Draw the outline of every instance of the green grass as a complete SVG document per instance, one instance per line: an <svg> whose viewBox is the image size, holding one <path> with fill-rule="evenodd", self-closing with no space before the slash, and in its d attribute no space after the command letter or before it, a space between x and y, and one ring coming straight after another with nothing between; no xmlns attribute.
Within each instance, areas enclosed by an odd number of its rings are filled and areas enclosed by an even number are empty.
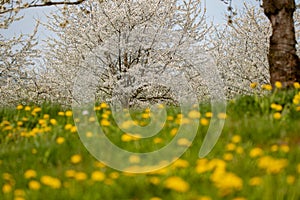
<svg viewBox="0 0 300 200"><path fill-rule="evenodd" d="M139 174L127 173L115 170L102 164L93 157L86 149L79 138L71 113L65 108L47 103L40 105L31 104L25 109L25 105L21 108L0 108L0 199L32 199L64 199L145 200L171 199L178 200L237 199L291 200L300 199L300 124L300 111L298 103L292 100L298 95L297 89L288 91L278 91L262 97L255 96L244 96L228 103L226 119L222 134L216 145L206 158L201 159L197 156L208 127L200 118L198 133L192 144L180 159L168 167L149 173ZM136 140L129 137L128 141L124 141L123 132L116 126L108 107L97 105L98 122L107 117L108 124L104 127L105 133L113 143L123 149L138 152L148 152L160 149L174 139L172 133L181 125L175 122L179 112L177 108L167 108L169 119L161 132L151 138ZM136 111L131 114L138 123L145 125L149 122L148 118L142 117L144 112ZM210 104L200 105L201 119L211 120L205 114L210 111ZM282 109L276 110L272 104L282 105ZM79 159L75 162L70 161L75 154Z"/></svg>

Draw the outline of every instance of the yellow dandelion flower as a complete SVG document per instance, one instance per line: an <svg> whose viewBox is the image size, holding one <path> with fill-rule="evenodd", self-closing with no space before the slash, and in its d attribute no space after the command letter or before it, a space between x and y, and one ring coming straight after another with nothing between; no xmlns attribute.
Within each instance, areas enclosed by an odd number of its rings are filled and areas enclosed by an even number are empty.
<svg viewBox="0 0 300 200"><path fill-rule="evenodd" d="M174 117L172 116L167 116L167 120L170 121L174 120Z"/></svg>
<svg viewBox="0 0 300 200"><path fill-rule="evenodd" d="M110 121L109 121L106 119L102 119L101 122L101 126L110 126Z"/></svg>
<svg viewBox="0 0 300 200"><path fill-rule="evenodd" d="M227 118L227 114L225 113L219 113L218 116L219 119L226 119Z"/></svg>
<svg viewBox="0 0 300 200"><path fill-rule="evenodd" d="M297 168L297 171L300 175L300 163L299 163L296 168Z"/></svg>
<svg viewBox="0 0 300 200"><path fill-rule="evenodd" d="M295 176L289 175L288 175L286 179L286 182L290 185L294 184L296 179L295 180Z"/></svg>
<svg viewBox="0 0 300 200"><path fill-rule="evenodd" d="M105 178L105 174L103 172L99 171L94 171L91 175L91 179L94 181L103 181Z"/></svg>
<svg viewBox="0 0 300 200"><path fill-rule="evenodd" d="M36 171L32 169L29 169L25 171L24 176L26 179L35 178L37 175Z"/></svg>
<svg viewBox="0 0 300 200"><path fill-rule="evenodd" d="M100 105L101 108L108 108L109 107L108 104L107 104L104 102L103 101Z"/></svg>
<svg viewBox="0 0 300 200"><path fill-rule="evenodd" d="M206 112L205 115L206 118L211 118L213 115L213 113L211 112Z"/></svg>
<svg viewBox="0 0 300 200"><path fill-rule="evenodd" d="M236 144L232 143L228 143L225 148L227 151L234 151L236 148Z"/></svg>
<svg viewBox="0 0 300 200"><path fill-rule="evenodd" d="M265 156L265 157L260 158L258 162L258 167L266 170L268 172L266 173L276 174L282 171L288 164L288 163L287 159L275 159L269 156Z"/></svg>
<svg viewBox="0 0 300 200"><path fill-rule="evenodd" d="M57 123L56 119L50 119L50 123L53 125L56 125Z"/></svg>
<svg viewBox="0 0 300 200"><path fill-rule="evenodd" d="M284 144L280 146L280 150L283 152L288 153L290 151L290 147L286 144Z"/></svg>
<svg viewBox="0 0 300 200"><path fill-rule="evenodd" d="M150 118L150 113L143 113L142 116L143 119L147 119Z"/></svg>
<svg viewBox="0 0 300 200"><path fill-rule="evenodd" d="M156 177L150 177L149 180L150 183L154 185L158 185L160 182L160 178Z"/></svg>
<svg viewBox="0 0 300 200"><path fill-rule="evenodd" d="M193 110L188 113L188 117L192 119L199 119L201 115L199 111Z"/></svg>
<svg viewBox="0 0 300 200"><path fill-rule="evenodd" d="M225 153L223 156L223 158L225 161L229 161L233 160L233 154L229 153Z"/></svg>
<svg viewBox="0 0 300 200"><path fill-rule="evenodd" d="M283 88L282 87L282 83L278 81L275 82L275 87L279 89Z"/></svg>
<svg viewBox="0 0 300 200"><path fill-rule="evenodd" d="M282 105L277 104L273 103L269 106L274 110L278 111L282 111L283 108Z"/></svg>
<svg viewBox="0 0 300 200"><path fill-rule="evenodd" d="M250 86L253 90L254 89L257 87L258 83L256 82L252 82L251 84L250 82Z"/></svg>
<svg viewBox="0 0 300 200"><path fill-rule="evenodd" d="M87 138L89 138L93 137L93 133L89 131L87 132L85 133L87 134L85 134Z"/></svg>
<svg viewBox="0 0 300 200"><path fill-rule="evenodd" d="M188 191L190 187L188 183L181 178L176 176L172 176L168 178L167 178L165 182L164 181L164 186L169 189L179 192L186 192Z"/></svg>
<svg viewBox="0 0 300 200"><path fill-rule="evenodd" d="M61 144L65 142L65 138L63 137L58 137L56 140L57 145L58 144Z"/></svg>
<svg viewBox="0 0 300 200"><path fill-rule="evenodd" d="M201 196L196 200L212 200L212 198L208 196Z"/></svg>
<svg viewBox="0 0 300 200"><path fill-rule="evenodd" d="M189 166L189 162L185 160L181 159L177 159L171 166L175 168L187 168Z"/></svg>
<svg viewBox="0 0 300 200"><path fill-rule="evenodd" d="M272 90L272 86L269 84L263 84L262 87L263 90L271 91Z"/></svg>
<svg viewBox="0 0 300 200"><path fill-rule="evenodd" d="M162 198L156 197L152 197L148 200L162 200Z"/></svg>
<svg viewBox="0 0 300 200"><path fill-rule="evenodd" d="M137 134L133 135L134 134L128 134L124 133L121 137L121 139L123 142L136 141L140 139L141 137L141 136Z"/></svg>
<svg viewBox="0 0 300 200"><path fill-rule="evenodd" d="M109 175L110 178L113 179L118 179L120 175L118 172L111 172Z"/></svg>
<svg viewBox="0 0 300 200"><path fill-rule="evenodd" d="M177 128L173 128L170 133L171 136L175 136L177 134L178 130Z"/></svg>
<svg viewBox="0 0 300 200"><path fill-rule="evenodd" d="M250 157L253 158L260 156L264 155L263 154L263 150L261 148L257 147L252 149L251 150L249 154Z"/></svg>
<svg viewBox="0 0 300 200"><path fill-rule="evenodd" d="M241 136L239 135L234 135L231 139L231 140L233 143L237 143L241 142Z"/></svg>
<svg viewBox="0 0 300 200"><path fill-rule="evenodd" d="M246 198L242 197L236 197L231 200L248 200Z"/></svg>
<svg viewBox="0 0 300 200"><path fill-rule="evenodd" d="M80 163L82 160L82 159L81 155L77 154L76 154L72 156L71 159L71 163L76 164Z"/></svg>
<svg viewBox="0 0 300 200"><path fill-rule="evenodd" d="M87 174L83 172L76 172L75 176L73 177L78 181L82 181L87 179Z"/></svg>
<svg viewBox="0 0 300 200"><path fill-rule="evenodd" d="M65 112L65 116L69 117L73 116L73 112L69 110Z"/></svg>
<svg viewBox="0 0 300 200"><path fill-rule="evenodd" d="M262 179L259 177L252 177L249 181L249 185L253 186L257 186L262 184Z"/></svg>
<svg viewBox="0 0 300 200"><path fill-rule="evenodd" d="M200 120L200 124L203 126L208 126L209 122L206 118L201 118Z"/></svg>
<svg viewBox="0 0 300 200"><path fill-rule="evenodd" d="M57 178L55 178L50 176L44 175L46 176L42 176L40 180L42 184L43 183L45 185L50 187L54 189L59 189L61 186L61 181Z"/></svg>
<svg viewBox="0 0 300 200"><path fill-rule="evenodd" d="M21 189L17 189L14 191L14 195L20 197L24 197L25 195L25 191Z"/></svg>
<svg viewBox="0 0 300 200"><path fill-rule="evenodd" d="M74 170L66 170L65 173L64 173L66 177L70 178L74 178L76 173L76 171Z"/></svg>
<svg viewBox="0 0 300 200"><path fill-rule="evenodd" d="M19 105L15 108L18 110L22 110L24 108L23 105L19 104L21 105Z"/></svg>
<svg viewBox="0 0 300 200"><path fill-rule="evenodd" d="M16 196L15 195L14 200L25 200L25 198L21 196Z"/></svg>
<svg viewBox="0 0 300 200"><path fill-rule="evenodd" d="M64 128L65 130L69 130L74 126L71 124L66 124Z"/></svg>
<svg viewBox="0 0 300 200"><path fill-rule="evenodd" d="M29 189L34 190L39 190L40 188L41 187L39 182L35 180L31 180L28 184Z"/></svg>
<svg viewBox="0 0 300 200"><path fill-rule="evenodd" d="M300 89L300 85L299 82L294 82L293 85L295 89Z"/></svg>
<svg viewBox="0 0 300 200"><path fill-rule="evenodd" d="M190 141L186 138L180 138L179 140L178 138L177 144L180 146L189 146L193 143Z"/></svg>
<svg viewBox="0 0 300 200"><path fill-rule="evenodd" d="M163 141L163 139L159 137L157 137L153 139L153 142L156 144L162 143Z"/></svg>
<svg viewBox="0 0 300 200"><path fill-rule="evenodd" d="M277 112L273 114L273 118L277 120L279 120L281 117L281 113Z"/></svg>
<svg viewBox="0 0 300 200"><path fill-rule="evenodd" d="M59 116L64 116L66 114L62 111L61 111L59 112L58 113Z"/></svg>
<svg viewBox="0 0 300 200"><path fill-rule="evenodd" d="M24 110L26 111L30 111L31 109L31 107L29 106L25 106Z"/></svg>
<svg viewBox="0 0 300 200"><path fill-rule="evenodd" d="M43 110L39 107L35 107L32 112L37 113L37 112L41 112Z"/></svg>
<svg viewBox="0 0 300 200"><path fill-rule="evenodd" d="M77 127L76 126L72 126L70 130L71 133L76 133L77 131Z"/></svg>
<svg viewBox="0 0 300 200"><path fill-rule="evenodd" d="M37 149L33 148L31 151L32 154L36 154L37 153Z"/></svg>
<svg viewBox="0 0 300 200"><path fill-rule="evenodd" d="M279 148L278 145L272 145L270 149L273 153L274 152L278 151Z"/></svg>
<svg viewBox="0 0 300 200"><path fill-rule="evenodd" d="M139 163L140 161L140 157L135 155L131 155L129 158L129 162L132 163Z"/></svg>
<svg viewBox="0 0 300 200"><path fill-rule="evenodd" d="M9 193L12 191L12 186L9 184L7 183L2 186L2 191L4 194Z"/></svg>

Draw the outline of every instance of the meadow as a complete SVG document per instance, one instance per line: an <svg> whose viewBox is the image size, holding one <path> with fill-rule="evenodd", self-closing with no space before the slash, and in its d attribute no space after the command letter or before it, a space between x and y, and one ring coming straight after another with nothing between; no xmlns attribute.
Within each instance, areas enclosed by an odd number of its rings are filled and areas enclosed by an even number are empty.
<svg viewBox="0 0 300 200"><path fill-rule="evenodd" d="M196 138L192 141L184 140L178 141L178 145L190 146L186 152L177 160L167 167L147 173L138 174L119 171L112 169L96 159L87 151L78 136L71 109L48 103L38 105L30 103L13 107L1 107L0 115L0 199L7 200L61 199L100 200L217 200L255 200L259 199L270 200L295 200L300 199L300 84L295 82L293 90L283 90L278 82L274 91L269 85L259 86L251 83L252 90L265 89L266 95L242 96L228 102L227 113L212 113L210 104L200 104L200 110L195 110L192 115L182 116L176 108L167 108L168 115L166 124L160 133L144 141L138 138L122 132L115 124L109 107L105 102L94 105L97 116L89 121L98 121L111 141L121 148L131 150L135 147L139 147L138 151L145 152L156 150L161 148L170 142L177 132L182 119L195 118L199 119L199 128ZM211 117L216 114L220 118L226 119L221 136L213 150L204 158L198 158L198 152L209 125ZM151 109L131 113L136 122L142 126L147 124L151 115ZM133 165L138 165L140 158L135 156L130 159ZM86 137L93 137L93 133L87 132Z"/></svg>

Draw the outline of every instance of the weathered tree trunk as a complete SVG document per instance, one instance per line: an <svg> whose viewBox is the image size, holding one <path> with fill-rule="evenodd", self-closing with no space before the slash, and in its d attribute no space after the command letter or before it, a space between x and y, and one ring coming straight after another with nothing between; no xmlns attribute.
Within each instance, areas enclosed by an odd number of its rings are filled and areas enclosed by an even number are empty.
<svg viewBox="0 0 300 200"><path fill-rule="evenodd" d="M296 53L296 46L295 31L294 24L293 15L296 9L294 0L263 0L263 8L265 14L271 22L273 31L270 40L269 54L268 55L269 68L271 80L270 79L272 86L277 80L283 83L283 87L288 87L292 86L293 82L300 81L300 62L299 58Z"/></svg>

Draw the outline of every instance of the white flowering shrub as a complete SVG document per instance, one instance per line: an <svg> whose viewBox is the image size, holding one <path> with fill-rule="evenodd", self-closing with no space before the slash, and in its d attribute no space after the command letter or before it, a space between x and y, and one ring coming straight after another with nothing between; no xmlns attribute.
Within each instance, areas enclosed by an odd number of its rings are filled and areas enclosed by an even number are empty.
<svg viewBox="0 0 300 200"><path fill-rule="evenodd" d="M138 1L132 0L126 1L119 0L106 2L88 1L77 7L63 8L60 13L52 14L49 29L57 33L58 38L54 39L48 44L47 51L45 55L47 68L52 74L48 76L48 82L52 83L51 91L55 92L58 98L68 102L74 98L72 91L77 74L81 70L87 68L98 78L97 98L101 100L108 100L126 96L127 102L132 105L141 102L152 101L156 102L165 101L169 103L175 103L169 89L154 80L155 75L167 71L175 77L176 73L184 74L190 83L194 93L203 92L201 87L205 88L201 82L200 74L192 68L193 55L191 49L206 49L206 44L204 39L210 28L206 23L200 0L186 0L182 1L172 0L161 1L157 0L144 0ZM186 92L183 86L181 91L176 91L177 94Z"/></svg>

